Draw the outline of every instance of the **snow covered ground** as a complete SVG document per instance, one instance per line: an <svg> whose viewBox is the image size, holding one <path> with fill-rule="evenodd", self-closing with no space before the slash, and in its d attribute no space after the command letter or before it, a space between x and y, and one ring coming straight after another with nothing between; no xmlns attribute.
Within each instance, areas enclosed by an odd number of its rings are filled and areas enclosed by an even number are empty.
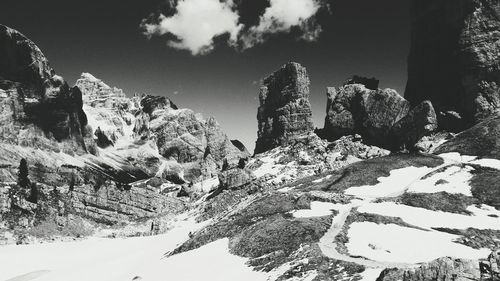
<svg viewBox="0 0 500 281"><path fill-rule="evenodd" d="M449 256L468 259L473 259L486 258L492 251L488 249L484 249L476 250L466 246L451 241L457 236L441 232L420 230L412 228L404 227L393 224L378 224L370 222L357 222L350 225L349 234L349 241L346 245L351 255L362 256L377 261L394 262L415 263L431 261L440 257Z"/></svg>
<svg viewBox="0 0 500 281"><path fill-rule="evenodd" d="M178 244L187 240L189 233L203 227L206 223L196 223L192 217L182 216L173 224L172 230L163 235L122 239L92 238L78 242L52 243L29 245L16 245L4 246L0 248L0 280L35 280L39 281L96 280L131 280L136 276L145 273L152 274L154 270L157 274L147 280L162 280L152 278L156 276L169 276L169 268L157 266L166 252L173 250ZM20 277L29 273L37 278L24 279Z"/></svg>
<svg viewBox="0 0 500 281"><path fill-rule="evenodd" d="M16 245L0 247L0 280L17 281L33 280L38 281L116 281L131 280L154 281L172 280L181 281L211 280L224 281L242 280L255 281L270 281L275 280L290 268L291 264L286 264L270 272L255 271L248 263L248 259L234 255L229 252L229 241L226 237L193 250L168 257L165 254L173 250L181 243L188 239L189 233L198 230L209 223L195 223L194 215L179 217L170 231L163 235L120 239L94 238L77 242L39 244L35 245ZM312 271L299 280L308 281L313 280L317 273Z"/></svg>
<svg viewBox="0 0 500 281"><path fill-rule="evenodd" d="M331 229L320 242L320 246L323 252L330 257L359 263L371 268L382 267L391 263L401 263L412 264L431 261L437 258L447 256L471 259L487 258L491 249L475 249L454 242L459 236L435 230L435 228L465 229L470 228L500 230L500 212L491 206L483 205L479 206L473 205L466 208L472 215L466 215L413 207L393 202L381 201L376 199L396 197L406 192L413 193L435 193L442 192L472 196L470 182L476 165L500 170L500 161L493 159L479 159L473 156L461 155L457 153L439 155L446 161L441 165L435 168L425 167L407 167L390 171L390 176L378 178L378 184L353 187L347 189L345 193L360 198L346 205L334 206L340 213L333 218ZM386 217L399 217L402 221L419 228L413 228L392 224L379 224L371 222L357 222L344 226L347 217L353 209L360 213L374 214ZM348 243L345 244L349 255L340 254L335 248L334 238L341 230L343 226L347 227ZM364 273L368 279L371 271ZM357 257L369 259L365 260Z"/></svg>
<svg viewBox="0 0 500 281"><path fill-rule="evenodd" d="M397 196L403 193L408 187L412 183L422 176L432 171L432 168L426 167L414 167L410 166L405 168L392 170L388 177L382 177L377 180L380 182L375 185L368 185L348 188L344 193L362 198L373 199L383 197Z"/></svg>
<svg viewBox="0 0 500 281"><path fill-rule="evenodd" d="M500 212L484 204L481 209L474 206L470 206L466 209L475 215L470 216L466 215L429 210L421 208L417 208L391 202L385 202L383 203L368 203L364 204L358 208L358 212L376 214L391 217L401 217L406 223L423 228L429 229L433 227L439 227L459 229L475 228L480 229L489 229L500 230L500 219L498 216Z"/></svg>

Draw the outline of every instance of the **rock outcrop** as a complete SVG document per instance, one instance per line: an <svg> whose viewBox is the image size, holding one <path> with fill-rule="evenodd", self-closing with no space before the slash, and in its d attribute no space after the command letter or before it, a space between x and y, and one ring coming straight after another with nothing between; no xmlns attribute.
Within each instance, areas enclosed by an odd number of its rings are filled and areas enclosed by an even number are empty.
<svg viewBox="0 0 500 281"><path fill-rule="evenodd" d="M168 97L147 95L138 95L128 98L121 89L111 87L88 73L84 73L76 83L83 93L84 107L97 144L102 147L113 146L117 154L146 170L149 175L157 175L177 183L194 182L209 178L216 177L225 162L235 167L241 158L247 158L249 154L241 143L240 147L236 147L228 138L214 118L205 119L200 115L188 109L179 109ZM136 154L127 153L134 147L145 147ZM149 153L144 153L145 148Z"/></svg>
<svg viewBox="0 0 500 281"><path fill-rule="evenodd" d="M4 142L56 150L62 149L68 151L86 152L85 135L86 116L82 108L82 95L78 88L70 88L63 78L55 74L48 61L40 50L35 44L20 33L0 24L0 108L2 118L0 118L0 138Z"/></svg>
<svg viewBox="0 0 500 281"><path fill-rule="evenodd" d="M437 117L431 102L425 101L416 107L410 110L410 103L393 89L381 89L371 90L363 84L353 84L349 81L366 82L373 85L378 84L378 80L370 79L352 78L344 85L338 88L332 87L327 87L327 113L324 128L317 133L330 141L336 140L343 136L360 134L367 143L393 150L398 150L406 147L411 149L421 138L437 130Z"/></svg>
<svg viewBox="0 0 500 281"><path fill-rule="evenodd" d="M411 48L408 65L408 83L406 89L405 96L414 106L425 100L430 100L438 112L455 111L462 116L466 125L472 125L500 110L500 3L495 0L461 0L457 1L437 0L413 0L411 13L412 23Z"/></svg>
<svg viewBox="0 0 500 281"><path fill-rule="evenodd" d="M219 189L235 189L249 183L254 177L251 172L245 169L239 168L234 168L221 172L218 177L220 182Z"/></svg>
<svg viewBox="0 0 500 281"><path fill-rule="evenodd" d="M255 154L261 153L282 145L287 145L289 142L306 134L313 130L312 115L309 99L309 86L310 82L306 69L299 64L294 62L285 64L285 65L265 79L260 90L260 105L257 116L258 122L258 138L256 142Z"/></svg>
<svg viewBox="0 0 500 281"><path fill-rule="evenodd" d="M184 170L183 175L186 180L195 182L200 178L210 178L216 176L225 162L232 166L236 166L241 158L247 158L246 149L241 150L234 145L225 134L216 120L212 117L205 119L200 115L188 109L177 109L166 97L163 102L154 102L154 107L148 105L153 97L147 96L141 100L142 110L138 113L134 131L139 139L154 139L160 155L167 159L174 160L183 166Z"/></svg>
<svg viewBox="0 0 500 281"><path fill-rule="evenodd" d="M89 124L92 130L92 135L98 140L97 144L102 148L115 144L118 139L127 135L131 135L135 119L134 115L138 111L139 107L135 98L131 99L127 98L125 94L122 90L115 87L110 87L101 80L88 73L83 73L74 86L79 88L82 93L83 103L83 108L87 115Z"/></svg>
<svg viewBox="0 0 500 281"><path fill-rule="evenodd" d="M456 259L448 257L441 258L431 262L424 264L417 268L411 269L387 269L382 272L377 281L394 281L398 280L403 281L423 281L432 280L455 281L486 280L500 280L500 252L496 251L491 254L486 260L480 261L476 260Z"/></svg>
<svg viewBox="0 0 500 281"><path fill-rule="evenodd" d="M360 84L348 84L338 88L328 88L327 113L325 120L325 125L321 134L331 141L340 138L341 136L359 134L368 142L380 146L387 147L387 143L391 135L391 129L395 124L408 114L410 107L409 101L407 101L395 91L390 89L380 90L371 90Z"/></svg>
<svg viewBox="0 0 500 281"><path fill-rule="evenodd" d="M434 152L437 154L452 152L458 152L463 155L470 155L489 158L500 159L500 115L490 117L467 130L457 135L453 138L439 146Z"/></svg>
<svg viewBox="0 0 500 281"><path fill-rule="evenodd" d="M429 135L438 129L438 121L432 103L428 101L424 101L419 105L411 110L407 115L396 123L392 128L391 134L394 142L393 146L398 147L402 146L410 148L418 142L423 137Z"/></svg>
<svg viewBox="0 0 500 281"><path fill-rule="evenodd" d="M379 87L379 80L375 78L369 78L356 75L355 75L350 78L345 81L347 82L344 82L344 85L355 84L361 84L365 86L367 88L371 90L377 90Z"/></svg>

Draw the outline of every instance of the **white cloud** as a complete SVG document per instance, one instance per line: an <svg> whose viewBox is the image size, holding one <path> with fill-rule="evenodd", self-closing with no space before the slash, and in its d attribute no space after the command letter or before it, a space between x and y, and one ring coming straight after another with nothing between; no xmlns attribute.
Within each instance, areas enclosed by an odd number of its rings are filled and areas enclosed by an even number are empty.
<svg viewBox="0 0 500 281"><path fill-rule="evenodd" d="M297 27L301 29L303 33L301 38L308 41L313 41L317 39L321 30L320 26L311 21L321 7L321 3L316 0L270 0L270 6L266 9L264 13L260 18L259 25L250 28L249 32L243 36L242 35L243 48L250 48L256 44L264 42L264 37L266 34L270 34L282 32L290 32L292 27Z"/></svg>
<svg viewBox="0 0 500 281"><path fill-rule="evenodd" d="M179 0L176 7L177 13L170 17L162 15L158 18L158 23L143 23L143 27L147 36L158 35L171 34L175 36L177 40L169 40L168 45L174 48L190 50L193 55L204 54L210 52L213 48L213 39L218 36L225 34L230 34L230 42L235 42L242 26L238 23L239 17L231 0L224 2L217 0Z"/></svg>
<svg viewBox="0 0 500 281"><path fill-rule="evenodd" d="M299 38L308 41L313 41L317 39L321 31L321 26L317 24L314 17L323 5L322 0L269 0L269 5L260 17L258 25L244 29L243 24L239 23L239 15L233 0L179 0L175 7L176 13L168 17L162 14L152 23L148 20L144 20L142 26L147 36L171 34L176 38L167 42L170 47L189 50L194 55L206 54L214 49L214 37L229 34L228 45L242 49L247 49L264 42L270 34L290 32L293 27L301 31Z"/></svg>

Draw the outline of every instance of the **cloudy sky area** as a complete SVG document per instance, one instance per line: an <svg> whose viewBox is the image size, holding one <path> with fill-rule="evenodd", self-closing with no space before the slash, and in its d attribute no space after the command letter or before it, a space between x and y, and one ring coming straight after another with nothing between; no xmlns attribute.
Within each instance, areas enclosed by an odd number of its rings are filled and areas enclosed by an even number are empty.
<svg viewBox="0 0 500 281"><path fill-rule="evenodd" d="M299 32L299 38L308 41L318 40L322 27L315 22L315 16L322 7L328 9L329 5L321 0L269 0L268 5L262 12L256 25L247 26L240 22L239 7L233 0L222 1L218 0L181 0L168 2L167 11L172 14L167 16L161 11L153 14L148 18L143 20L142 26L145 35L149 37L168 34L174 36L168 40L168 46L179 49L189 50L194 55L202 55L211 52L214 48L214 39L219 36L228 34L227 43L241 52L258 44L263 44L268 36L278 33L290 33L293 27Z"/></svg>
<svg viewBox="0 0 500 281"><path fill-rule="evenodd" d="M311 96L315 125L322 128L325 115L326 100L325 87L339 85L348 77L354 74L380 78L382 87L392 87L402 94L406 80L406 59L409 49L409 0L203 0L89 0L85 1L55 0L36 1L28 0L6 0L0 11L0 23L19 30L34 41L44 52L57 72L72 85L82 72L90 72L113 86L121 88L129 95L136 93L147 93L169 96L176 104L216 117L230 137L241 139L252 151L256 137L257 125L256 118L259 84L262 79L288 61L296 61L307 67L311 80Z"/></svg>

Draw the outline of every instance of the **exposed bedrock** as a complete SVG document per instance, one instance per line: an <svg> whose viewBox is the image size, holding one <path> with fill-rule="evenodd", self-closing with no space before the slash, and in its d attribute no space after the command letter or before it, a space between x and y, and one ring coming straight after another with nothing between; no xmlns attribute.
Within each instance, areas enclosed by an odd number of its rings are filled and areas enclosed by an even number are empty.
<svg viewBox="0 0 500 281"><path fill-rule="evenodd" d="M500 110L500 1L494 0L413 0L411 12L412 27L411 38L411 49L408 62L408 81L405 96L414 106L425 100L430 100L436 108L437 112L454 112L463 118L464 126L460 129L475 124ZM448 122L440 122L440 126L447 126ZM458 128L443 128L456 130Z"/></svg>
<svg viewBox="0 0 500 281"><path fill-rule="evenodd" d="M47 59L35 44L20 33L0 24L0 106L2 118L0 120L0 138L6 142L22 145L57 149L61 147L67 150L84 152L86 150L84 138L86 121L86 116L82 109L82 95L78 88L70 88L63 78L55 74Z"/></svg>
<svg viewBox="0 0 500 281"><path fill-rule="evenodd" d="M412 269L385 269L378 278L377 281L393 281L397 280L404 281L424 281L431 280L454 281L485 280L499 280L500 276L500 251L494 251L487 259L479 261L477 260L455 259L450 257L441 258L431 262L422 264L420 267Z"/></svg>
<svg viewBox="0 0 500 281"><path fill-rule="evenodd" d="M480 157L492 158L500 160L500 114L490 117L457 135L437 148L435 152L436 154L452 152L458 152L464 155L472 155Z"/></svg>
<svg viewBox="0 0 500 281"><path fill-rule="evenodd" d="M297 63L292 62L285 65L265 79L260 90L260 105L257 116L258 122L258 138L256 142L255 155L279 146L286 145L290 142L312 131L313 131L312 114L309 99L309 86L310 82L305 68Z"/></svg>
<svg viewBox="0 0 500 281"><path fill-rule="evenodd" d="M358 134L362 136L367 143L395 150L405 147L410 148L421 138L437 129L437 117L431 102L425 101L411 110L409 102L392 89L380 89L372 90L361 84L351 84L349 79L347 84L337 88L333 87L327 88L327 114L324 129L319 131L320 136L331 141L338 139L343 136ZM361 82L368 81L371 85L374 79L356 79Z"/></svg>

